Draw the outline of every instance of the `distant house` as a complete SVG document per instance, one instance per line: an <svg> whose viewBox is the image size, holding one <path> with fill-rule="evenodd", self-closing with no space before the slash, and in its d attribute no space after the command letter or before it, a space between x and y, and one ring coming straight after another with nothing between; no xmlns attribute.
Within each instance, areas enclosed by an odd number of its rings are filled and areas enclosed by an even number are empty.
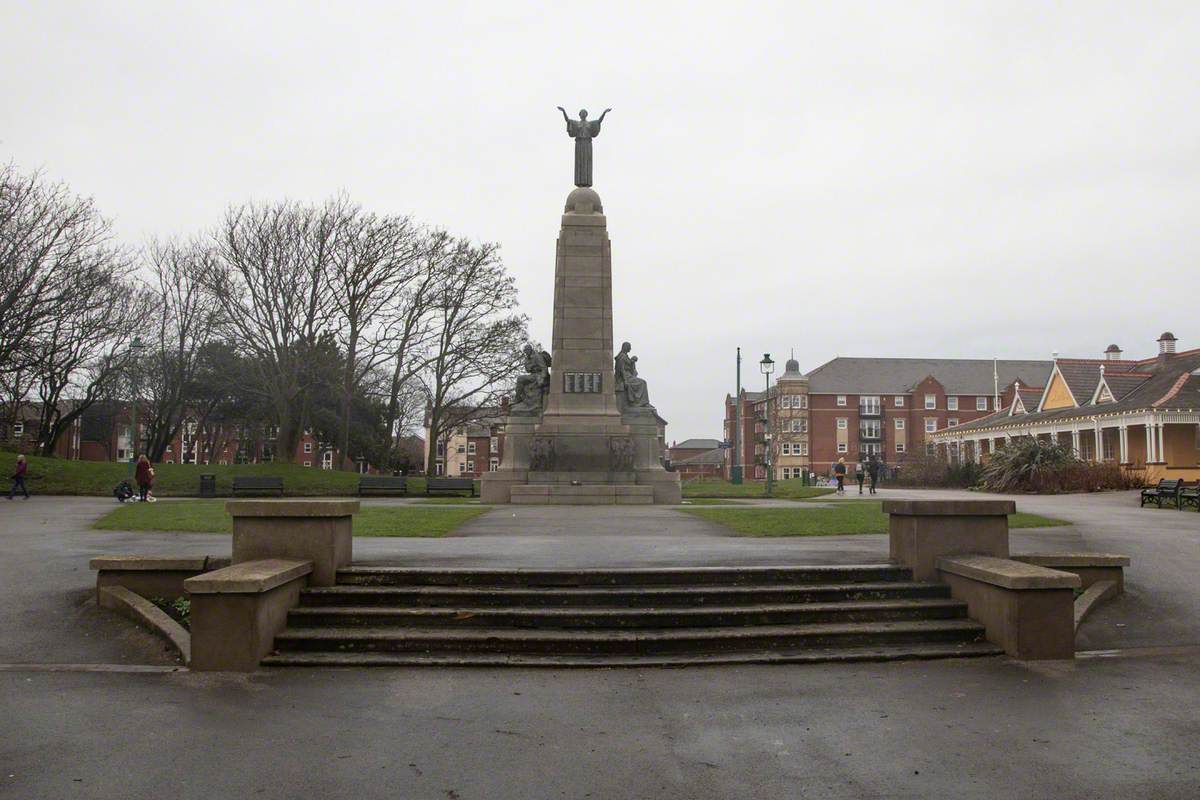
<svg viewBox="0 0 1200 800"><path fill-rule="evenodd" d="M672 465L719 448L721 441L716 439L692 438L681 442L673 443L668 449L668 457Z"/></svg>

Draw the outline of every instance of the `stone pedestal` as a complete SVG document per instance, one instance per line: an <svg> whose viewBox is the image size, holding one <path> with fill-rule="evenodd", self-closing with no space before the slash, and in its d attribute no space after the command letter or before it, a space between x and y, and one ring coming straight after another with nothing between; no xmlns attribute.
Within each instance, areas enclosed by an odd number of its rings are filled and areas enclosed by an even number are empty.
<svg viewBox="0 0 1200 800"><path fill-rule="evenodd" d="M883 512L889 514L889 548L891 561L910 567L916 580L924 581L937 580L937 558L945 556L973 554L1005 558L1009 555L1008 515L1015 513L1015 502L1002 500L965 500L961 501L891 500L883 502Z"/></svg>
<svg viewBox="0 0 1200 800"><path fill-rule="evenodd" d="M352 556L352 514L359 512L360 502L345 500L237 500L228 502L225 507L233 518L232 564L263 559L292 559L311 560L313 564L310 583L315 586L331 586L335 584L337 568L350 565Z"/></svg>
<svg viewBox="0 0 1200 800"><path fill-rule="evenodd" d="M556 257L551 377L542 413L510 416L506 421L504 458L498 470L482 477L481 499L484 503L531 502L560 503L638 502L679 503L682 497L678 475L666 471L661 464L657 413L650 407L620 410L614 381L611 251L600 197L589 187L572 190L563 213ZM513 493L516 486L537 487Z"/></svg>

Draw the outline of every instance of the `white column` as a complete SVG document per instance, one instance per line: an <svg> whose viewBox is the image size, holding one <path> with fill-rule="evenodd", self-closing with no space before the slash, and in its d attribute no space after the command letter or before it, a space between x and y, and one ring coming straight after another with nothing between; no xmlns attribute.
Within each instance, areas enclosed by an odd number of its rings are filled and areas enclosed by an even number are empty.
<svg viewBox="0 0 1200 800"><path fill-rule="evenodd" d="M1146 463L1150 463L1154 462L1154 439L1152 426L1148 417L1144 423Z"/></svg>
<svg viewBox="0 0 1200 800"><path fill-rule="evenodd" d="M1072 446L1076 459L1081 458L1081 451L1080 432L1079 428L1076 426L1071 429L1072 442Z"/></svg>
<svg viewBox="0 0 1200 800"><path fill-rule="evenodd" d="M1128 429L1126 424L1122 422L1119 428L1119 460L1122 465L1128 462Z"/></svg>
<svg viewBox="0 0 1200 800"><path fill-rule="evenodd" d="M1164 423L1160 422L1156 425L1157 435L1156 460L1165 463L1164 428Z"/></svg>
<svg viewBox="0 0 1200 800"><path fill-rule="evenodd" d="M1094 434L1094 446L1095 450L1093 460L1096 463L1103 463L1103 452L1102 430L1098 420L1094 420L1093 426Z"/></svg>

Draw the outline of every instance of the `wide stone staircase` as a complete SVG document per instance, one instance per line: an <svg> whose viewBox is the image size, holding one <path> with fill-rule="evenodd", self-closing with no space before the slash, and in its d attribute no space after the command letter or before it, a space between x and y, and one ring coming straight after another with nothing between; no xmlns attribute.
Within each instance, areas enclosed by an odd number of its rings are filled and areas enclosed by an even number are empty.
<svg viewBox="0 0 1200 800"><path fill-rule="evenodd" d="M339 569L335 586L306 588L264 665L325 666L407 665L628 666L888 660L997 655L1003 651L983 639L984 627L966 617L966 605L953 599L943 584L915 582L909 569L883 564L854 566L726 567L610 569L456 569L359 566Z"/></svg>

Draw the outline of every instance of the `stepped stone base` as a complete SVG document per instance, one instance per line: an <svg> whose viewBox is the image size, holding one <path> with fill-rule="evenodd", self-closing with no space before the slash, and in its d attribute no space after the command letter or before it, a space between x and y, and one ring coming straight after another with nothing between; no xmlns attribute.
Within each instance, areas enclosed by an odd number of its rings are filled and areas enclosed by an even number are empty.
<svg viewBox="0 0 1200 800"><path fill-rule="evenodd" d="M539 484L513 485L510 490L511 504L538 505L652 505L655 500L653 486L623 484L601 484L576 486L568 484L551 483Z"/></svg>

